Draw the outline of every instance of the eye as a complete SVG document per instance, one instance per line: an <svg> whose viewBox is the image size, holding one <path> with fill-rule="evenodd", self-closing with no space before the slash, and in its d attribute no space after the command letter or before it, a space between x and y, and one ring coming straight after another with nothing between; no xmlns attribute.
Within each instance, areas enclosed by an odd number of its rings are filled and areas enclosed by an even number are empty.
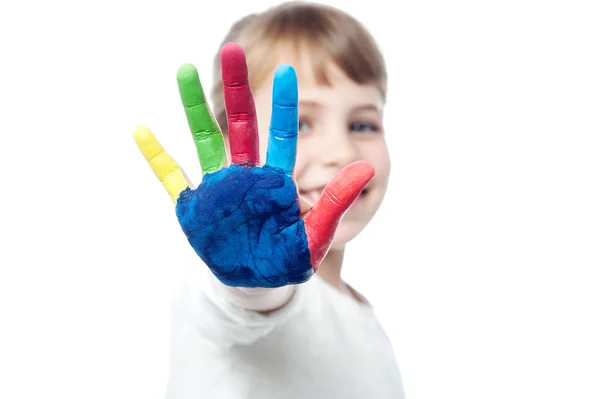
<svg viewBox="0 0 600 399"><path fill-rule="evenodd" d="M367 123L355 122L356 123L351 123L349 127L350 131L355 132L377 132L380 130L379 126L371 123Z"/></svg>
<svg viewBox="0 0 600 399"><path fill-rule="evenodd" d="M306 131L310 130L310 125L307 121L300 119L299 121L299 125L298 130L299 132Z"/></svg>

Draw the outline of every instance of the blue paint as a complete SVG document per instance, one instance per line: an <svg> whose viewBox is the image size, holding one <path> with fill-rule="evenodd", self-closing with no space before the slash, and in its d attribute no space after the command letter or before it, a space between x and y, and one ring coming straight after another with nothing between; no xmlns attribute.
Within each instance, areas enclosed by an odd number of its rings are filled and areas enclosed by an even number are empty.
<svg viewBox="0 0 600 399"><path fill-rule="evenodd" d="M221 282L229 286L244 287L264 287L269 288L302 283L308 280L314 273L310 261L310 254L303 220L299 219L300 211L296 187L291 177L269 166L248 168L240 165L232 165L216 172L205 175L200 186L196 190L186 189L181 193L176 206L176 213L184 233L196 252Z"/></svg>
<svg viewBox="0 0 600 399"><path fill-rule="evenodd" d="M266 164L274 168L279 168L286 174L291 176L295 164L298 132L298 90L296 73L291 65L281 65L275 70L272 95L272 111L267 154Z"/></svg>

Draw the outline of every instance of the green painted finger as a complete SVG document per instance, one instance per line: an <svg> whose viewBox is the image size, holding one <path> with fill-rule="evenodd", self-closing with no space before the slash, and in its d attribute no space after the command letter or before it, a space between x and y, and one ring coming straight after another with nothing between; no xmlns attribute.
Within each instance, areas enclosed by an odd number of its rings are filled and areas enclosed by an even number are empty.
<svg viewBox="0 0 600 399"><path fill-rule="evenodd" d="M196 147L203 174L215 172L221 168L226 158L223 138L217 123L206 101L197 70L192 64L184 64L179 69L177 73L177 78L180 95L185 111L186 116Z"/></svg>

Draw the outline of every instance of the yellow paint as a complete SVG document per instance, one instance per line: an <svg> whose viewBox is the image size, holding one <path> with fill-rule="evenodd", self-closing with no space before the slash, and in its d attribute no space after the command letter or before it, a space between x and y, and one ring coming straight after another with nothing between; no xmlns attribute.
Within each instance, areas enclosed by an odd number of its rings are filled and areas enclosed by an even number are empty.
<svg viewBox="0 0 600 399"><path fill-rule="evenodd" d="M180 193L187 188L189 184L185 175L181 168L165 150L150 130L145 125L138 125L133 132L134 139L139 149L147 161L156 176L164 186L175 205Z"/></svg>

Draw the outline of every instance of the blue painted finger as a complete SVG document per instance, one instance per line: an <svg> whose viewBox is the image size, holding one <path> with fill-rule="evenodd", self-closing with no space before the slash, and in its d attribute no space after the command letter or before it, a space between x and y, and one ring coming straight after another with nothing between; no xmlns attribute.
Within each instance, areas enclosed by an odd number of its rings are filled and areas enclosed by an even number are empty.
<svg viewBox="0 0 600 399"><path fill-rule="evenodd" d="M267 152L266 164L273 168L281 169L287 175L291 176L296 162L296 154L298 131L298 89L296 73L292 66L284 64L279 66L275 71L272 95L272 111Z"/></svg>

